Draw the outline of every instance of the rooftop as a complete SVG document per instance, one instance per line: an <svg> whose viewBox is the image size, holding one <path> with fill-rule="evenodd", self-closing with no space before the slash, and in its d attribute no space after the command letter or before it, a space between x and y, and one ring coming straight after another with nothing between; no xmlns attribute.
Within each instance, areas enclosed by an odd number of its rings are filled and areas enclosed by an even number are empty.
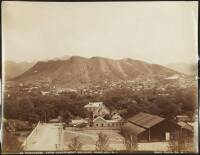
<svg viewBox="0 0 200 155"><path fill-rule="evenodd" d="M149 128L163 121L165 118L159 117L159 116L146 113L140 112L140 113L128 119L128 121L134 124L145 128Z"/></svg>
<svg viewBox="0 0 200 155"><path fill-rule="evenodd" d="M143 128L133 124L129 122L125 123L123 128L125 131L134 135L137 135L141 133L147 129L145 129Z"/></svg>
<svg viewBox="0 0 200 155"><path fill-rule="evenodd" d="M77 119L79 120L72 120L72 124L87 123L88 123L87 120L81 119Z"/></svg>
<svg viewBox="0 0 200 155"><path fill-rule="evenodd" d="M88 104L83 107L89 108L87 107L98 107L104 103L102 102L89 102Z"/></svg>
<svg viewBox="0 0 200 155"><path fill-rule="evenodd" d="M102 119L103 121L107 121L102 117L99 116L97 117L92 121L94 122L99 119Z"/></svg>
<svg viewBox="0 0 200 155"><path fill-rule="evenodd" d="M187 123L181 121L177 123L178 125L185 129L193 132L193 126Z"/></svg>

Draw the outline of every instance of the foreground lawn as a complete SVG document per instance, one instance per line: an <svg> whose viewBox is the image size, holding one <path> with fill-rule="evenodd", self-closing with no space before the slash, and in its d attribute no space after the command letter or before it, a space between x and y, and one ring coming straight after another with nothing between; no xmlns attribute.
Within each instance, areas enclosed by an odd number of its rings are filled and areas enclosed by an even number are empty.
<svg viewBox="0 0 200 155"><path fill-rule="evenodd" d="M71 139L77 136L79 137L80 141L83 145L82 150L88 151L89 150L95 151L96 150L96 146L95 145L98 138L98 134L99 132L103 132L103 133L108 135L109 137L109 150L113 151L116 150L122 150L124 149L123 138L118 132L119 131L113 130L77 130L67 129L63 131L63 141L64 149L67 150L68 150L68 144L71 143Z"/></svg>

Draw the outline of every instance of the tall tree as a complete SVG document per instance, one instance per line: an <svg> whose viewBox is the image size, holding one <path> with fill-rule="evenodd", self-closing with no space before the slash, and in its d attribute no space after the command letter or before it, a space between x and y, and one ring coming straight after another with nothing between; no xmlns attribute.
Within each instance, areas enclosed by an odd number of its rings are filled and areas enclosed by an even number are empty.
<svg viewBox="0 0 200 155"><path fill-rule="evenodd" d="M136 151L138 148L138 143L137 136L136 135L132 135L126 134L126 136L124 138L124 143L125 147L128 152Z"/></svg>
<svg viewBox="0 0 200 155"><path fill-rule="evenodd" d="M83 145L80 141L78 136L76 137L74 137L71 142L68 146L71 151L77 151L81 150L81 149Z"/></svg>
<svg viewBox="0 0 200 155"><path fill-rule="evenodd" d="M109 138L105 133L104 135L101 131L99 134L98 132L98 140L96 142L96 150L101 151L107 151L109 147Z"/></svg>

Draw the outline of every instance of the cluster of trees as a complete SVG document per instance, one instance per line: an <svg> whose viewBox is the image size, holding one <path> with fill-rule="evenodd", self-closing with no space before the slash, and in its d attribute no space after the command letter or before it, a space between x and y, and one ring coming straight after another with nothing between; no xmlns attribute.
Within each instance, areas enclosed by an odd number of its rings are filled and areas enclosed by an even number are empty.
<svg viewBox="0 0 200 155"><path fill-rule="evenodd" d="M8 132L9 131L4 131L3 134L3 139L2 148L2 152L7 153L20 153L18 152L22 151L22 149L21 144L22 144L18 139L18 137L13 134Z"/></svg>
<svg viewBox="0 0 200 155"><path fill-rule="evenodd" d="M180 89L177 88L176 90L171 90L169 95L160 95L156 94L154 90L138 91L134 92L128 89L118 89L109 91L104 93L103 97L98 96L92 97L85 96L81 96L75 93L64 94L57 96L52 95L48 95L44 96L39 93L31 93L33 94L21 93L20 95L15 91L8 97L5 93L4 114L5 118L10 119L17 119L27 121L34 123L38 121L38 120L42 121L49 120L56 117L60 115L65 119L63 120L68 120L77 117L81 117L83 118L88 117L88 113L84 107L85 104L92 101L103 101L106 106L112 111L116 110L119 111L124 118L127 118L139 112L146 112L154 114L159 115L166 118L171 118L179 114L186 114L190 116L193 115L197 105L197 93L194 88Z"/></svg>
<svg viewBox="0 0 200 155"><path fill-rule="evenodd" d="M20 153L18 152L22 151L22 146L21 148L22 143L19 141L17 136L12 132L11 132L9 128L10 128L8 123L6 122L5 121L2 135L3 136L2 139L3 143L2 144L2 152L7 153Z"/></svg>
<svg viewBox="0 0 200 155"><path fill-rule="evenodd" d="M112 110L117 110L121 111L122 116L126 118L130 117L139 112L145 112L153 114L159 115L166 118L172 118L177 115L180 114L185 114L192 117L197 107L197 93L195 88L189 88L181 89L177 88L170 91L171 92L166 92L160 95L153 90L149 90L133 92L132 90L126 89L119 89L108 92L104 97L104 102L108 108L109 107Z"/></svg>
<svg viewBox="0 0 200 155"><path fill-rule="evenodd" d="M65 119L70 119L78 116L81 117L87 117L87 112L85 108L84 110L84 105L88 103L89 99L83 97L73 96L64 95L56 96L45 96L38 94L39 95L23 94L19 95L13 94L12 93L11 97L5 97L4 112L4 114L5 118L10 119L17 119L30 122L33 123L40 121L47 121L60 115Z"/></svg>

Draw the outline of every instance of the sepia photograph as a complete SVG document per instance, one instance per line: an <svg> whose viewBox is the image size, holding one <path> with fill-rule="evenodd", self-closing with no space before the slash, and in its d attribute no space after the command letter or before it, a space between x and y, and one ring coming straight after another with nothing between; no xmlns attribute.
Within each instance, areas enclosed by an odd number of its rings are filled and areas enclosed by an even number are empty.
<svg viewBox="0 0 200 155"><path fill-rule="evenodd" d="M17 153L97 153L193 153L198 154L198 49L198 1L140 1L81 2L3 1L1 6L2 38L2 109L1 132L2 154Z"/></svg>

